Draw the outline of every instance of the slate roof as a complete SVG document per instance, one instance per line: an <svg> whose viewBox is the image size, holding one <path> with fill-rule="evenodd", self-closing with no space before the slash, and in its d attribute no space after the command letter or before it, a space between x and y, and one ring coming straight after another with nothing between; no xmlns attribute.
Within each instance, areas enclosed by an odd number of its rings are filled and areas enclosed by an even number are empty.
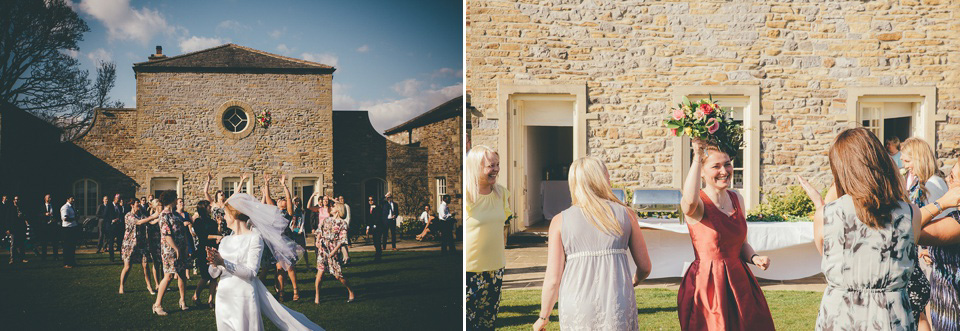
<svg viewBox="0 0 960 331"><path fill-rule="evenodd" d="M335 71L334 67L323 64L274 54L230 43L211 48L158 60L135 63L133 68L135 72L264 72L317 73L331 73Z"/></svg>
<svg viewBox="0 0 960 331"><path fill-rule="evenodd" d="M459 96L444 103L406 122L385 131L384 134L389 135L415 128L420 127L458 116L462 116L463 108L463 96Z"/></svg>

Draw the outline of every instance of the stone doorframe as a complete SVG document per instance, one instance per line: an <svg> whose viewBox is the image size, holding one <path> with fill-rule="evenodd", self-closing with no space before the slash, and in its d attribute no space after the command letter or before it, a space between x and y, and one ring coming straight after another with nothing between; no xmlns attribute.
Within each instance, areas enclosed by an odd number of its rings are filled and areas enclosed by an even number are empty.
<svg viewBox="0 0 960 331"><path fill-rule="evenodd" d="M183 174L178 172L159 172L155 173L151 173L147 174L146 186L147 190L147 195L153 195L153 180L160 178L176 178L177 180L176 191L178 198L183 198Z"/></svg>
<svg viewBox="0 0 960 331"><path fill-rule="evenodd" d="M760 182L760 160L761 156L760 151L761 142L760 121L771 121L772 115L761 115L760 86L756 85L742 86L675 86L672 90L673 106L682 102L684 97L692 95L739 96L748 98L748 110L743 115L744 141L745 145L744 152L744 175L743 192L745 207L749 209L759 204L760 198L759 190L752 190L753 187L759 188ZM691 162L690 157L690 141L687 136L681 137L672 137L672 144L681 148L674 148L673 165L675 170L673 174L673 187L680 189L682 185Z"/></svg>
<svg viewBox="0 0 960 331"><path fill-rule="evenodd" d="M511 81L502 81L498 83L496 117L487 116L488 120L498 120L498 137L497 150L500 154L501 168L508 171L501 171L498 181L510 190L512 190L519 185L520 176L514 175L513 172L517 164L511 148L510 133L516 130L523 123L518 119L519 115L511 111L514 107L512 100L514 95L535 94L544 95L573 96L574 100L573 133L574 138L573 149L573 160L587 155L587 120L598 120L598 114L587 114L587 82L565 81L555 81L548 84L516 84ZM520 211L519 206L525 198L521 192L512 191L511 210L515 210L515 215ZM522 231L524 227L517 222L510 222L509 233Z"/></svg>
<svg viewBox="0 0 960 331"><path fill-rule="evenodd" d="M936 150L936 123L946 121L946 114L937 114L936 107L937 100L936 98L937 90L936 86L892 87L876 87L850 87L846 89L847 95L846 109L848 114L837 115L836 121L848 121L849 128L860 126L859 102L861 98L870 97L892 96L897 97L917 97L912 101L920 103L920 107L916 125L918 136L926 141Z"/></svg>

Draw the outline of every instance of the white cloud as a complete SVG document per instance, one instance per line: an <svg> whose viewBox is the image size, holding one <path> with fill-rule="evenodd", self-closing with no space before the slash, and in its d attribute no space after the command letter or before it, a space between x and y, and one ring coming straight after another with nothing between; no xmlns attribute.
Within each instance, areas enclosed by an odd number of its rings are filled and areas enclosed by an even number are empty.
<svg viewBox="0 0 960 331"><path fill-rule="evenodd" d="M361 53L365 53L369 51L370 49L370 47L369 46L365 44L356 49L357 52Z"/></svg>
<svg viewBox="0 0 960 331"><path fill-rule="evenodd" d="M351 86L334 83L333 86L333 106L335 110L347 110L358 109L359 103L348 94L350 87Z"/></svg>
<svg viewBox="0 0 960 331"><path fill-rule="evenodd" d="M306 52L301 54L301 58L308 61L315 62L331 66L336 67L338 63L338 58L336 55L328 53L308 53Z"/></svg>
<svg viewBox="0 0 960 331"><path fill-rule="evenodd" d="M218 34L226 31L230 31L238 33L249 30L251 30L251 28L237 21L231 20L227 20L219 23L216 28L216 31Z"/></svg>
<svg viewBox="0 0 960 331"><path fill-rule="evenodd" d="M79 57L80 53L78 50L66 49L61 49L60 52L72 58L76 59Z"/></svg>
<svg viewBox="0 0 960 331"><path fill-rule="evenodd" d="M279 44L276 49L277 49L278 52L285 55L290 53L294 51L296 49L294 48L289 48L287 45L283 44Z"/></svg>
<svg viewBox="0 0 960 331"><path fill-rule="evenodd" d="M112 62L112 53L103 49L104 48L99 48L87 54L87 58L95 65L99 63L99 61Z"/></svg>
<svg viewBox="0 0 960 331"><path fill-rule="evenodd" d="M413 96L400 100L383 102L374 104L366 103L361 103L360 106L370 111L371 122L376 130L382 133L385 130L400 124L429 110L453 98L463 95L463 87L462 82L458 84L437 89L423 91Z"/></svg>
<svg viewBox="0 0 960 331"><path fill-rule="evenodd" d="M288 28L284 27L281 29L275 29L270 32L269 31L269 36L274 39L277 39L284 35L286 33L287 29Z"/></svg>
<svg viewBox="0 0 960 331"><path fill-rule="evenodd" d="M402 96L407 97L411 97L417 94L424 83L415 79L408 79L393 85L392 89Z"/></svg>
<svg viewBox="0 0 960 331"><path fill-rule="evenodd" d="M74 7L102 22L108 31L108 40L133 40L145 45L158 33L174 33L177 28L169 26L158 10L154 10L144 7L138 10L130 7L130 0L84 0Z"/></svg>
<svg viewBox="0 0 960 331"><path fill-rule="evenodd" d="M179 45L181 52L186 53L192 52L209 48L221 45L227 42L219 38L212 38L193 36L187 39L182 39L179 43Z"/></svg>
<svg viewBox="0 0 960 331"><path fill-rule="evenodd" d="M462 77L462 70L455 70L451 68L442 68L435 71L430 74L431 78L437 78L441 77L450 76L458 78Z"/></svg>

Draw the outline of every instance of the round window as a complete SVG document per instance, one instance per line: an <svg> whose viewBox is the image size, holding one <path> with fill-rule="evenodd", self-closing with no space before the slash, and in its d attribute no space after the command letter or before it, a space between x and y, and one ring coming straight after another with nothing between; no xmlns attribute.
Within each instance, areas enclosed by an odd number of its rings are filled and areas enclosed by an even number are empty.
<svg viewBox="0 0 960 331"><path fill-rule="evenodd" d="M239 133L245 130L249 124L249 119L247 114L241 107L231 107L222 113L222 124L227 131L234 133Z"/></svg>

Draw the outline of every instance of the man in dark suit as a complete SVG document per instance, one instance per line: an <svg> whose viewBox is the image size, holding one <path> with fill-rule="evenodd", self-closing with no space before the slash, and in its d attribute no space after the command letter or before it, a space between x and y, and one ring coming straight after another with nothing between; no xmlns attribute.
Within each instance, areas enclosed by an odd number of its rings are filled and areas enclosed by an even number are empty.
<svg viewBox="0 0 960 331"><path fill-rule="evenodd" d="M111 221L111 233L113 236L111 240L110 253L110 260L114 261L113 255L115 245L115 251L121 251L124 233L124 225L123 218L129 210L123 204L122 197L120 194L116 194L113 202L111 206L113 210Z"/></svg>
<svg viewBox="0 0 960 331"><path fill-rule="evenodd" d="M24 215L21 209L19 196L15 196L11 203L6 196L2 196L2 202L4 205L3 213L5 214L7 234L11 235L10 264L18 262L26 263L24 248L26 237L26 222L24 219Z"/></svg>
<svg viewBox="0 0 960 331"><path fill-rule="evenodd" d="M38 230L38 244L41 248L42 260L46 260L47 250L47 246L52 246L54 260L58 260L59 240L59 236L61 225L57 213L57 209L52 202L52 198L50 194L44 195L44 203L42 211L39 215Z"/></svg>
<svg viewBox="0 0 960 331"><path fill-rule="evenodd" d="M397 243L396 235L397 227L396 220L399 214L399 206L393 199L392 194L389 192L385 194L385 201L382 205L383 228L382 235L384 236L383 241L383 249L386 250L386 232L389 231L392 236L392 249L397 252L396 241Z"/></svg>
<svg viewBox="0 0 960 331"><path fill-rule="evenodd" d="M381 259L382 251L382 244L381 239L385 239L385 236L381 237L382 227L383 229L382 222L381 209L376 203L372 196L368 198L368 203L366 219L367 226L366 230L368 235L373 234L373 244L376 250L375 257L375 261L379 261Z"/></svg>

